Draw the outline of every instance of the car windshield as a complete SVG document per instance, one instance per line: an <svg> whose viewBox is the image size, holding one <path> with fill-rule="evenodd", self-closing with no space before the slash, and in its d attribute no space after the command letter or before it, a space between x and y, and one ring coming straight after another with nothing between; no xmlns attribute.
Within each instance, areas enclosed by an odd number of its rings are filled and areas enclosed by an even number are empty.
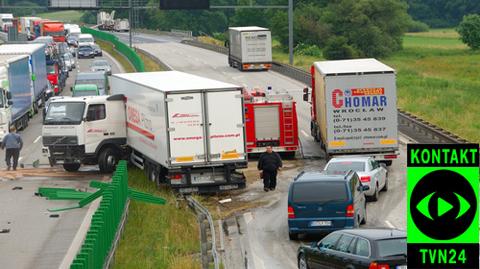
<svg viewBox="0 0 480 269"><path fill-rule="evenodd" d="M100 90L104 88L104 80L98 79L81 79L76 81L75 84L94 84L98 86L96 87Z"/></svg>
<svg viewBox="0 0 480 269"><path fill-rule="evenodd" d="M80 38L79 41L79 43L84 43L82 42L88 43L92 43L94 42L92 38Z"/></svg>
<svg viewBox="0 0 480 269"><path fill-rule="evenodd" d="M72 95L73 97L88 96L97 96L98 94L96 90L78 90L74 91Z"/></svg>
<svg viewBox="0 0 480 269"><path fill-rule="evenodd" d="M104 61L96 61L92 63L94 64L92 65L96 66L100 66L104 67L109 65L108 62Z"/></svg>
<svg viewBox="0 0 480 269"><path fill-rule="evenodd" d="M61 124L70 125L74 124L76 125L80 124L82 120L84 112L85 104L84 102L56 102L50 104L43 124L48 125Z"/></svg>
<svg viewBox="0 0 480 269"><path fill-rule="evenodd" d="M55 67L52 65L47 65L47 73L50 74L55 74L56 72Z"/></svg>
<svg viewBox="0 0 480 269"><path fill-rule="evenodd" d="M346 185L345 182L338 182L326 181L324 182L306 182L294 184L293 188L292 197L293 202L297 203L311 202L320 203L338 201L347 201L348 198Z"/></svg>
<svg viewBox="0 0 480 269"><path fill-rule="evenodd" d="M332 162L328 165L326 169L329 173L333 173L338 174L338 173L343 174L350 170L352 170L356 172L364 172L365 170L365 164L364 162L346 161L340 161L338 162Z"/></svg>
<svg viewBox="0 0 480 269"><path fill-rule="evenodd" d="M407 245L406 238L397 238L393 239L377 240L378 248L378 256L380 257L384 257L402 255L406 255L407 253Z"/></svg>
<svg viewBox="0 0 480 269"><path fill-rule="evenodd" d="M80 47L79 50L80 51L90 51L93 49L91 47L87 46L82 46L84 47Z"/></svg>

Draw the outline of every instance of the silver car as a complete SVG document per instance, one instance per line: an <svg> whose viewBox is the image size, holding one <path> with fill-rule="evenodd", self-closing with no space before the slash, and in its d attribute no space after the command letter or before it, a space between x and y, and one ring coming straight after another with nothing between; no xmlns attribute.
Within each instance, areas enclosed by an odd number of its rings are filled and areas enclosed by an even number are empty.
<svg viewBox="0 0 480 269"><path fill-rule="evenodd" d="M75 59L71 53L66 53L62 55L63 61L64 59L65 64L68 68L69 71L73 71L71 70L76 67Z"/></svg>
<svg viewBox="0 0 480 269"><path fill-rule="evenodd" d="M377 161L370 157L339 157L337 158L332 158L327 164L324 169L327 173L344 173L350 170L356 171L362 183L362 184L369 185L370 189L364 194L374 201L378 201L379 191L388 191L388 179L387 175L388 173L385 164L377 162Z"/></svg>
<svg viewBox="0 0 480 269"><path fill-rule="evenodd" d="M107 60L103 59L97 59L99 60L95 60L91 63L90 68L92 72L104 72L108 75L111 75L112 73L111 67Z"/></svg>

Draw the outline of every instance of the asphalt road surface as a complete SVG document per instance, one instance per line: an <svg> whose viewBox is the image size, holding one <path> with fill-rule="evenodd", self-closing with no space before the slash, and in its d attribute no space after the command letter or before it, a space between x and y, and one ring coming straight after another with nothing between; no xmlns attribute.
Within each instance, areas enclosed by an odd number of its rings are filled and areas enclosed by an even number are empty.
<svg viewBox="0 0 480 269"><path fill-rule="evenodd" d="M67 252L74 242L78 244L77 235L79 228L84 221L89 207L56 213L59 217L51 217L47 209L71 206L76 202L68 201L50 201L34 195L40 187L64 187L86 189L91 179L100 179L101 175L92 167L83 168L85 177L75 178L54 178L50 177L32 178L20 178L16 180L11 180L1 175L5 173L4 151L0 149L0 263L0 268L28 269L33 268L59 268ZM32 118L27 129L19 132L24 142L24 147L21 152L20 163L24 164L26 168L31 167L34 160L40 160L41 166L46 166L48 162L41 152L42 144L41 134L42 122L42 114L40 113ZM77 70L88 71L92 59L80 59L77 68L71 71L65 88L62 95L71 95L70 87L74 82ZM117 73L121 72L117 63L104 53L104 58L108 59L112 66L112 72ZM20 187L21 189L12 190L16 187ZM2 229L9 232L1 233ZM17 173L21 173L21 167Z"/></svg>
<svg viewBox="0 0 480 269"><path fill-rule="evenodd" d="M228 66L226 55L162 39L160 42L144 43L153 39L149 36L138 34L134 41L139 41L135 45L153 54L175 70L191 73L214 79L231 83L249 88L256 87L266 88L271 85L275 89L286 89L296 99L299 124L299 136L301 141L305 163L297 169L281 172L279 178L279 184L276 191L263 194L260 181L248 186L249 190L245 195L250 197L263 196L270 200L267 205L236 216L232 227L238 227L238 231L230 234L230 238L226 244L226 264L231 268L245 268L245 264L250 268L262 269L277 268L296 268L296 252L300 243L318 240L320 238L305 238L298 242L293 242L288 239L287 222L287 189L294 176L303 169L312 170L321 170L325 164L322 152L318 144L314 142L310 134L310 106L302 100L302 90L305 85L274 72L241 72ZM402 144L400 159L395 161L389 169L389 180L390 188L388 192L381 193L379 201L368 204L367 209L368 221L365 227L388 227L406 230L406 187L405 166L406 146ZM248 199L243 196L235 199Z"/></svg>

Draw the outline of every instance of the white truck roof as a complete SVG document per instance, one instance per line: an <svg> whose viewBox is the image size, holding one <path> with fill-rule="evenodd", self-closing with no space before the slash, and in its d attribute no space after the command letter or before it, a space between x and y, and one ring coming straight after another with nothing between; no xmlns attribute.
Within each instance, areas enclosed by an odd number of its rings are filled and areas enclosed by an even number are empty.
<svg viewBox="0 0 480 269"><path fill-rule="evenodd" d="M229 27L229 30L240 31L240 32L247 31L269 31L269 29L268 28L264 28L256 26L247 26L245 27Z"/></svg>
<svg viewBox="0 0 480 269"><path fill-rule="evenodd" d="M239 86L190 74L177 71L162 71L160 72L153 72L131 73L114 74L113 76L139 84L163 92L171 92L186 91L212 89L221 89L242 88Z"/></svg>
<svg viewBox="0 0 480 269"><path fill-rule="evenodd" d="M38 44L32 43L28 44L9 44L1 45L0 48L0 54L18 54L16 55L23 54L31 54L39 49L43 49L45 45L37 43Z"/></svg>
<svg viewBox="0 0 480 269"><path fill-rule="evenodd" d="M25 54L23 55L15 55L9 54L11 55L0 55L0 64L6 63L7 62L11 62L19 59L26 58L29 56Z"/></svg>
<svg viewBox="0 0 480 269"><path fill-rule="evenodd" d="M341 60L329 61L325 61L315 62L314 65L318 71L325 75L348 74L353 74L384 73L393 73L396 71L394 69L384 64L377 60L372 58L366 59Z"/></svg>

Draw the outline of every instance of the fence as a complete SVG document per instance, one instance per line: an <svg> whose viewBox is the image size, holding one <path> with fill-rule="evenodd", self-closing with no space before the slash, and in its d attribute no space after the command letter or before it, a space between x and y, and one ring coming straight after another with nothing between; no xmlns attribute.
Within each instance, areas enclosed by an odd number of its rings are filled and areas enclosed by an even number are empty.
<svg viewBox="0 0 480 269"><path fill-rule="evenodd" d="M132 64L137 72L144 72L145 70L143 61L140 57L134 50L124 43L120 41L117 37L109 33L104 32L89 28L85 27L81 28L82 33L86 33L91 34L95 37L108 42L112 43L114 47L117 51L125 56Z"/></svg>
<svg viewBox="0 0 480 269"><path fill-rule="evenodd" d="M86 235L83 245L70 267L71 269L98 268L98 269L107 267L111 260L111 249L115 246L114 241L118 240L119 234L119 227L123 222L122 220L125 216L128 203L128 182L127 165L126 161L121 161L118 165L116 170L112 178L112 183L100 191L103 197L99 207L92 218L90 228Z"/></svg>

